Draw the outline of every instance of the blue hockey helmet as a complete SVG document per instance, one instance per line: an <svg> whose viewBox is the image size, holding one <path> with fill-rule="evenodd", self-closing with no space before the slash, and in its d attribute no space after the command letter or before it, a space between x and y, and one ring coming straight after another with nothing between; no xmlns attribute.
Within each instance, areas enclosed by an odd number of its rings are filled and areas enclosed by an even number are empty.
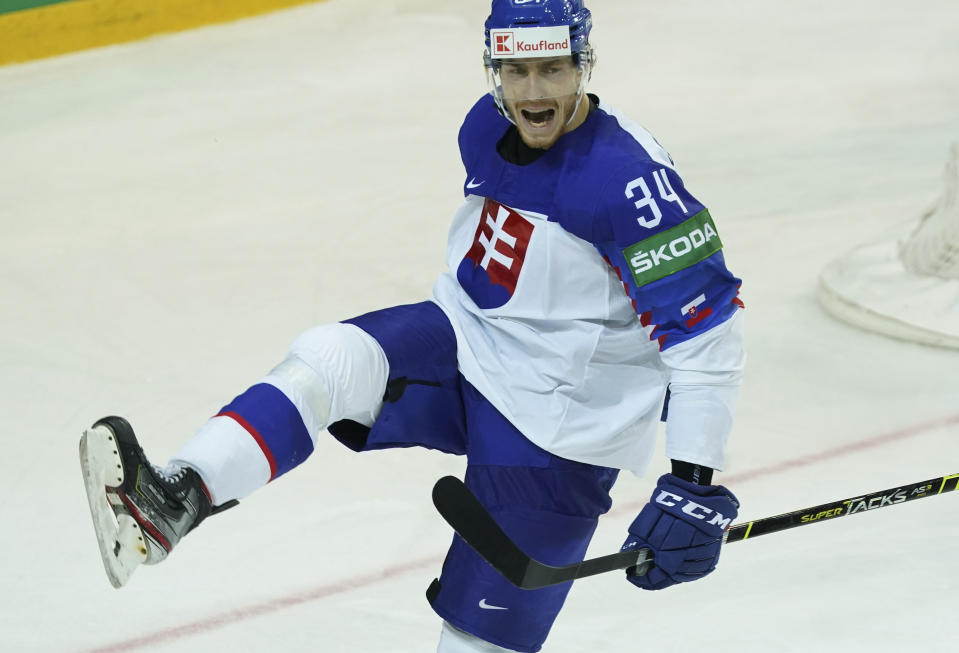
<svg viewBox="0 0 959 653"><path fill-rule="evenodd" d="M589 48L589 35L592 25L591 12L584 5L583 0L493 0L490 13L485 24L485 42L487 49L491 48L490 29L503 29L537 27L569 27L570 49L573 53L580 53Z"/></svg>
<svg viewBox="0 0 959 653"><path fill-rule="evenodd" d="M508 107L510 101L543 99L572 96L576 98L565 124L570 124L581 103L596 58L588 39L592 24L591 12L584 6L583 0L492 0L491 10L485 24L485 44L484 65L486 69L491 93L501 113L509 120L516 122ZM573 67L568 74L551 74L549 80L534 90L525 85L510 84L508 89L503 79L503 64L508 61L516 68L524 60L538 61L542 58L572 57Z"/></svg>

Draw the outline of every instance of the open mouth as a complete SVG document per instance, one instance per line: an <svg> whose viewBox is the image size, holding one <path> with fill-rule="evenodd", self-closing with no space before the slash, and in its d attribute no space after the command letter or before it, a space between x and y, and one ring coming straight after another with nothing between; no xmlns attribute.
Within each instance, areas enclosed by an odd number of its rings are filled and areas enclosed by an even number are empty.
<svg viewBox="0 0 959 653"><path fill-rule="evenodd" d="M524 109L521 112L526 122L533 128L542 128L548 126L553 120L555 116L555 109L547 109L536 111Z"/></svg>

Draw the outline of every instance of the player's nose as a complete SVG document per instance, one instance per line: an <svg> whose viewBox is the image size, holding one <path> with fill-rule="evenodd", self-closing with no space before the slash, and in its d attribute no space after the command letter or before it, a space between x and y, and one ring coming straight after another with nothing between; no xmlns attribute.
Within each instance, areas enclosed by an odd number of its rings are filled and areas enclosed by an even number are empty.
<svg viewBox="0 0 959 653"><path fill-rule="evenodd" d="M524 99L531 100L544 99L551 96L549 85L543 76L535 72L526 76L524 80L523 95Z"/></svg>

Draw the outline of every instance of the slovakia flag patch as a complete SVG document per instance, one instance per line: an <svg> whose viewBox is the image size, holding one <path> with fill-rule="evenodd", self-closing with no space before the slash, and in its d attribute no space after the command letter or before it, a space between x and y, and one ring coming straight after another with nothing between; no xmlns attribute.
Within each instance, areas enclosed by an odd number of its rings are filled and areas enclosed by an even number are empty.
<svg viewBox="0 0 959 653"><path fill-rule="evenodd" d="M482 211L472 246L458 267L457 278L461 286L479 307L485 309L497 308L506 304L513 296L525 259L527 249L535 226L515 211L490 199L485 199Z"/></svg>

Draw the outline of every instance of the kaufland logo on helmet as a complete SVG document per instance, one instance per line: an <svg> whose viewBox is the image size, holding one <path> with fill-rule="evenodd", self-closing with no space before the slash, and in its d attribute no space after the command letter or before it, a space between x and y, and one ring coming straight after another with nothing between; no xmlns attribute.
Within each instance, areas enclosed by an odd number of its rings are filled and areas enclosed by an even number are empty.
<svg viewBox="0 0 959 653"><path fill-rule="evenodd" d="M496 58L525 58L559 56L571 54L569 31L569 26L559 26L555 27L535 27L511 29L490 29L490 37L491 57Z"/></svg>

